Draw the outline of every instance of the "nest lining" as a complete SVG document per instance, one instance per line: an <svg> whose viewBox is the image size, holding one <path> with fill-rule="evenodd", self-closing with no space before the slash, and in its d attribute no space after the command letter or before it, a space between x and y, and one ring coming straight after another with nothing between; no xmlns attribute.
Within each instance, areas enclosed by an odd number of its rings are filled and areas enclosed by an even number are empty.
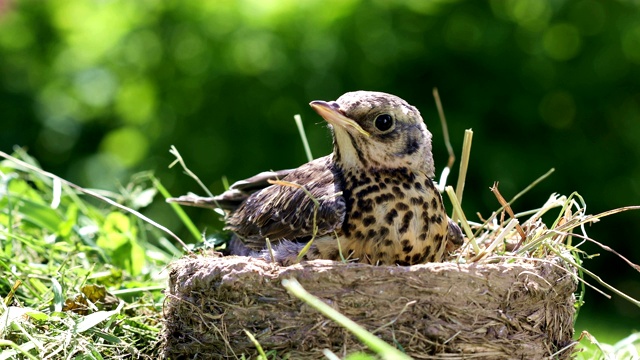
<svg viewBox="0 0 640 360"><path fill-rule="evenodd" d="M257 350L244 331L251 331L265 351L274 351L279 358L302 359L324 359L322 349L328 349L340 356L367 349L354 336L287 292L281 285L281 279L294 277L308 291L389 343L395 344L415 359L538 359L554 355L559 359L570 359L572 351L575 279L572 272L558 258L542 259L518 258L511 261L485 259L471 264L432 263L407 267L384 266L316 260L285 267L254 258L210 255L189 255L172 265L164 312L163 351L164 358L231 359L257 357Z"/></svg>

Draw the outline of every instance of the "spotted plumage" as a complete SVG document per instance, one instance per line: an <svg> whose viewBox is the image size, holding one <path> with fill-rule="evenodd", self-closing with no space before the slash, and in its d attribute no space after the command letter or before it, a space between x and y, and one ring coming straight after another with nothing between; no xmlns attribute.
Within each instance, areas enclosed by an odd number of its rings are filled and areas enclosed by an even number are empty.
<svg viewBox="0 0 640 360"><path fill-rule="evenodd" d="M333 153L305 164L296 169L262 173L234 184L228 191L216 197L206 198L189 195L170 200L181 204L221 208L226 211L226 228L236 234L230 245L230 253L266 257L272 256L265 250L266 238L273 244L275 260L285 264L294 263L300 250L313 238L313 243L304 259L323 258L337 260L341 258L373 264L392 264L407 265L443 260L447 252L458 248L462 243L461 229L447 217L440 193L436 189L432 180L435 173L431 148L431 136L417 109L396 96L377 92L358 91L347 93L334 102L315 101L310 104L329 124L333 135Z"/></svg>

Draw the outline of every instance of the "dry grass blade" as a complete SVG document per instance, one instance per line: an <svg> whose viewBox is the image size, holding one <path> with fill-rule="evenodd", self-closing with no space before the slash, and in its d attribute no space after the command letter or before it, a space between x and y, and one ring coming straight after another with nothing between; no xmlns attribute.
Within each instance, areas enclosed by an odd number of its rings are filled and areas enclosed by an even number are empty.
<svg viewBox="0 0 640 360"><path fill-rule="evenodd" d="M300 189L309 197L314 204L312 232L312 237L298 254L297 259L299 262L308 251L313 243L316 237L318 229L317 224L317 211L320 205L318 200L303 186L292 182L281 180L268 180L269 183L284 186L288 186ZM272 259L273 257L273 253L271 253Z"/></svg>
<svg viewBox="0 0 640 360"><path fill-rule="evenodd" d="M444 113L442 105L437 88L433 88L433 94L436 104L438 111L441 124L443 131L443 135L446 148L449 155L447 166L447 168L451 169L455 161L455 154L453 148L451 144L449 135L447 122Z"/></svg>
<svg viewBox="0 0 640 360"><path fill-rule="evenodd" d="M476 237L471 229L470 225L465 216L460 204L457 199L457 197L454 192L452 186L446 186L445 190L452 204L453 208L453 212L454 216L458 217L462 226L462 230L464 231L466 235L468 240L468 244L471 244L476 254L480 254L480 249L477 244Z"/></svg>
<svg viewBox="0 0 640 360"><path fill-rule="evenodd" d="M490 188L492 192L496 197L501 206L505 209L512 219L515 220L515 215L509 204L506 201L499 191L498 188L498 182L495 182L493 186ZM516 223L515 225L517 230L521 237L520 241L516 245L515 249L519 248L526 238L526 234L525 233L520 225Z"/></svg>
<svg viewBox="0 0 640 360"><path fill-rule="evenodd" d="M583 272L588 275L595 280L600 284L617 295L628 301L636 306L640 307L640 301L639 301L628 295L602 280L599 276L583 267L579 264L573 260L565 256L550 245L546 245L547 249L554 253L565 261L573 266L573 267L578 268Z"/></svg>
<svg viewBox="0 0 640 360"><path fill-rule="evenodd" d="M472 144L473 132L471 129L466 129L465 132L463 143L462 153L459 172L458 176L458 180L456 186L456 195L460 203L462 203L462 200L468 166L470 160L471 144ZM456 221L455 217L453 220Z"/></svg>
<svg viewBox="0 0 640 360"><path fill-rule="evenodd" d="M583 267L579 259L566 256L571 252L579 252L576 246L572 246L568 240L565 244L564 240L574 237L593 242L617 255L633 268L638 271L640 267L606 246L588 237L585 233L584 225L597 222L600 218L630 210L640 210L640 206L631 206L610 210L594 215L584 215L586 211L586 206L581 196L576 192L567 197L551 197L543 207L524 223L530 234L528 243L517 242L521 247L514 247L512 252L516 258L545 258L549 256L558 257L574 268L594 279L598 283L605 288L635 305L640 307L640 302L602 280L599 276ZM549 229L540 222L540 215L552 208L558 206L561 200L562 207L556 219ZM497 238L508 232L507 228L497 228L493 230L487 229L487 222L482 227L485 231L480 237L489 238ZM502 209L508 209L511 202L507 203L502 199ZM572 233L576 228L582 229L583 235ZM604 295L608 296L582 279L581 280L586 284ZM490 246L496 243L492 242ZM515 218L514 214L510 215Z"/></svg>
<svg viewBox="0 0 640 360"><path fill-rule="evenodd" d="M203 183L196 174L191 171L186 165L184 160L175 146L171 145L169 152L177 158L167 167L172 168L177 163L179 162L185 173L195 180L202 189L206 192L208 196L213 197L213 194L209 190Z"/></svg>
<svg viewBox="0 0 640 360"><path fill-rule="evenodd" d="M556 170L552 168L546 173L535 180L524 189L514 196L507 204L512 204L518 199L542 181L552 174ZM486 230L488 225L494 220L496 215L500 213L505 209L502 205L500 208L493 212L493 214L486 220L484 222L478 229L476 233L476 237L482 232Z"/></svg>
<svg viewBox="0 0 640 360"><path fill-rule="evenodd" d="M169 205L178 216L196 241L200 241L202 237L201 233L196 226L188 216L184 210L176 203L169 203ZM155 176L151 176L151 179L155 187L165 199L172 198L169 192Z"/></svg>
<svg viewBox="0 0 640 360"><path fill-rule="evenodd" d="M512 218L509 222L495 238L486 248L478 253L475 257L470 260L473 262L475 262L488 255L492 253L498 246L504 242L506 238L514 227L519 227L518 219Z"/></svg>
<svg viewBox="0 0 640 360"><path fill-rule="evenodd" d="M599 246L605 250L610 252L616 255L637 271L640 271L640 266L630 261L625 257L620 254L609 247L604 245L597 241L586 236L569 232L565 232L557 230L549 230L560 235L565 236L571 236L583 239L584 240L589 241ZM599 290L594 288L595 290L601 292L604 296L610 297Z"/></svg>

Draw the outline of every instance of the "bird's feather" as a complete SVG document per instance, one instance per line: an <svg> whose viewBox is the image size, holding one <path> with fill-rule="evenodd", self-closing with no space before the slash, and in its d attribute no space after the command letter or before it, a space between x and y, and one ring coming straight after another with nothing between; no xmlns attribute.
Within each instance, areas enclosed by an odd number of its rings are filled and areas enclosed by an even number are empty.
<svg viewBox="0 0 640 360"><path fill-rule="evenodd" d="M339 228L344 220L345 212L345 202L341 194L341 186L344 182L338 169L333 166L330 156L326 156L312 161L288 173L276 184L269 185L251 194L236 210L231 212L227 220L227 229L231 230L243 239L248 246L258 249L264 248L266 237L271 241L278 241L284 239L295 241L307 239L314 235L314 224L316 228L315 235L319 236L330 233Z"/></svg>
<svg viewBox="0 0 640 360"><path fill-rule="evenodd" d="M314 233L314 218L315 216L316 235L321 236L332 232L341 226L345 215L345 201L341 194L341 187L344 183L342 176L329 155L312 161L296 169L264 172L235 183L225 193L212 197L203 197L192 194L166 200L184 205L208 208L220 208L228 212L226 229L233 231L250 247L257 250L264 248L266 238L273 242L285 239L293 241L309 239ZM272 181L279 182L271 185Z"/></svg>
<svg viewBox="0 0 640 360"><path fill-rule="evenodd" d="M270 185L269 181L279 180L285 177L295 169L288 169L277 171L265 171L246 179L238 181L231 185L229 189L223 193L219 195L211 197L204 197L196 195L192 193L175 198L168 198L167 202L190 206L217 209L217 208L229 211L234 211L252 194L257 191L261 190Z"/></svg>

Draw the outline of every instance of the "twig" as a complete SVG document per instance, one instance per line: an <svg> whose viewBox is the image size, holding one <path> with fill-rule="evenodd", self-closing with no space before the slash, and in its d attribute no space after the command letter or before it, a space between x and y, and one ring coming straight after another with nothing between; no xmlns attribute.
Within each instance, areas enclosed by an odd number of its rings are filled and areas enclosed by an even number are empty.
<svg viewBox="0 0 640 360"><path fill-rule="evenodd" d="M449 157L447 167L451 169L455 161L455 156L450 140L447 123L444 113L442 105L437 88L433 88L433 94L436 104L438 111L441 124L443 131L443 135L445 143Z"/></svg>
<svg viewBox="0 0 640 360"><path fill-rule="evenodd" d="M177 158L167 167L172 168L176 163L180 163L185 173L194 179L199 185L207 194L209 197L213 197L213 194L209 190L202 182L197 175L190 170L186 165L185 161L181 156L177 149L174 145L171 145L169 152Z"/></svg>
<svg viewBox="0 0 640 360"><path fill-rule="evenodd" d="M496 197L501 206L505 209L512 219L516 219L513 211L510 206L503 197L500 193L498 189L498 182L495 182L493 186L490 188L492 192ZM520 247L525 240L526 239L526 235L519 223L516 223L516 229L521 237L520 241L517 244L514 249L515 250Z"/></svg>
<svg viewBox="0 0 640 360"><path fill-rule="evenodd" d="M635 264L619 253L611 248L587 236L586 236L565 231L561 231L556 229L552 229L549 231L564 236L571 236L575 237L592 242L602 248L603 250L608 251L616 255L624 261L631 267L636 271L640 272L640 265Z"/></svg>

